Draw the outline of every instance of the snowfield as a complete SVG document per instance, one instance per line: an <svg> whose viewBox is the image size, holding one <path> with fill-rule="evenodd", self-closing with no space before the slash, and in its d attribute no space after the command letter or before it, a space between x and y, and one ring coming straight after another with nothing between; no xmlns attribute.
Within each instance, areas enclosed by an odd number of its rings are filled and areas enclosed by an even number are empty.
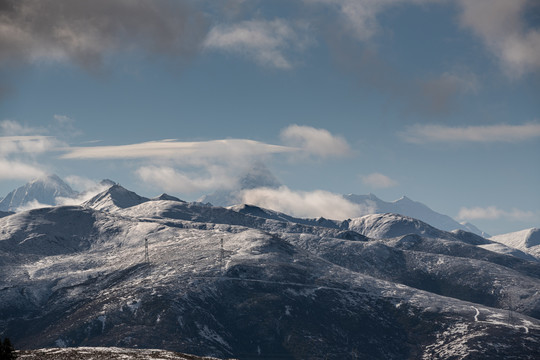
<svg viewBox="0 0 540 360"><path fill-rule="evenodd" d="M465 359L474 357L536 359L540 354L540 262L501 248L490 252L493 242L469 233L441 231L418 220L394 214L380 214L342 221L322 219L301 219L252 206L215 207L198 203L187 203L166 195L149 200L116 185L79 206L62 206L31 210L0 218L0 335L9 336L18 348L31 349L50 347L110 347L162 349L222 358L342 359L351 357L381 359ZM122 358L129 350L42 349L43 357L73 351L110 352L110 358ZM175 359L174 354L163 352L155 356L147 358ZM145 261L145 242L150 262Z"/></svg>

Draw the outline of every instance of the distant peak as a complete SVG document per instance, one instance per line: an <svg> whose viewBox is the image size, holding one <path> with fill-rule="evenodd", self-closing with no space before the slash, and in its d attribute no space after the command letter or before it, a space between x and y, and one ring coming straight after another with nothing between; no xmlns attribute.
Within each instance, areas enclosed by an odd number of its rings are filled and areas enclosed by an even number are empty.
<svg viewBox="0 0 540 360"><path fill-rule="evenodd" d="M126 189L119 184L116 183L84 203L84 206L88 206L98 210L107 210L114 209L114 207L121 208L125 208L140 204L149 200L149 199L140 196L134 192Z"/></svg>
<svg viewBox="0 0 540 360"><path fill-rule="evenodd" d="M162 200L173 201L184 202L184 201L176 197L169 195L165 193L162 193L162 194L156 197L152 198L152 200Z"/></svg>

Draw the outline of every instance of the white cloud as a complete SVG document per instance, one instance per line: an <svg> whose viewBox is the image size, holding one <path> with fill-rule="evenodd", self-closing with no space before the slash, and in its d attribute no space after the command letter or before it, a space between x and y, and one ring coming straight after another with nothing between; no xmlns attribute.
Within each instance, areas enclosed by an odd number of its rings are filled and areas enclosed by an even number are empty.
<svg viewBox="0 0 540 360"><path fill-rule="evenodd" d="M178 171L172 167L164 166L142 166L137 169L136 173L144 182L160 188L168 192L193 193L204 191L219 189L231 189L236 185L237 181L236 177L226 168L218 166L210 166L206 169L209 174L205 177L198 174L188 174Z"/></svg>
<svg viewBox="0 0 540 360"><path fill-rule="evenodd" d="M269 188L260 188L245 190L241 193L242 202L266 208L300 217L323 217L336 220L357 217L370 213L370 209L364 206L350 202L339 195L327 191L319 190L309 192L305 191L293 191L284 185L277 189Z"/></svg>
<svg viewBox="0 0 540 360"><path fill-rule="evenodd" d="M36 200L32 200L19 207L14 211L16 212L20 212L34 209L41 208L51 207L51 205L43 204L40 203Z"/></svg>
<svg viewBox="0 0 540 360"><path fill-rule="evenodd" d="M416 143L441 142L518 142L540 137L540 123L530 123L521 125L507 125L503 124L497 125L479 126L453 127L438 125L416 125L401 133L401 137L407 142Z"/></svg>
<svg viewBox="0 0 540 360"><path fill-rule="evenodd" d="M462 10L460 18L461 25L472 30L485 44L490 51L498 57L505 72L512 77L519 77L528 72L540 70L540 28L528 28L524 19L525 11L538 11L538 6L527 0L477 0L473 1L467 0L459 0Z"/></svg>
<svg viewBox="0 0 540 360"><path fill-rule="evenodd" d="M239 175L251 164L276 154L326 157L347 155L351 150L344 139L333 135L326 130L294 125L285 129L282 133L282 138L294 146L276 145L245 139L232 139L192 142L183 142L175 140L166 140L114 146L65 147L62 159L138 159L142 161L134 172L143 182L170 192L194 193L204 191L233 188L237 183Z"/></svg>
<svg viewBox="0 0 540 360"><path fill-rule="evenodd" d="M523 221L531 221L536 219L540 221L540 214L536 213L532 211L525 211L514 208L509 211L500 209L495 206L490 206L488 207L474 207L470 208L462 207L459 212L458 219L463 220L475 220L479 219L488 220L505 219Z"/></svg>
<svg viewBox="0 0 540 360"><path fill-rule="evenodd" d="M246 158L272 154L293 152L299 150L289 147L268 144L251 140L241 139L227 139L225 140L219 140L195 142L181 142L174 140L153 141L127 145L98 146L90 147L75 147L65 148L66 153L60 158L69 159L134 159L148 158L179 159L196 165L198 161L205 159L225 160Z"/></svg>
<svg viewBox="0 0 540 360"><path fill-rule="evenodd" d="M398 182L381 173L372 173L368 175L359 175L363 183L374 188L387 188L397 186Z"/></svg>
<svg viewBox="0 0 540 360"><path fill-rule="evenodd" d="M22 162L4 159L0 158L0 180L27 180L35 178L40 176L45 175L45 171L36 166L32 165L26 164Z"/></svg>
<svg viewBox="0 0 540 360"><path fill-rule="evenodd" d="M323 158L335 156L343 156L351 154L351 150L346 140L342 137L333 135L328 131L324 129L319 129L308 126L291 125L281 131L281 138L287 144L301 148L306 154L318 156Z"/></svg>
<svg viewBox="0 0 540 360"><path fill-rule="evenodd" d="M282 19L276 19L271 21L265 20L251 20L233 24L224 24L215 26L209 33L204 43L204 47L242 55L255 60L260 65L282 69L291 69L293 65L287 53L303 51L312 41L308 34L308 30L306 25L297 23L292 24Z"/></svg>

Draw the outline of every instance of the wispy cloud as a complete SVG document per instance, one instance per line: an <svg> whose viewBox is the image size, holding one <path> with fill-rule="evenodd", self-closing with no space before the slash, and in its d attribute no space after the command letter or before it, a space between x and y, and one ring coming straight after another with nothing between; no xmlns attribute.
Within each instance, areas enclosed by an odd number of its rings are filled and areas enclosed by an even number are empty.
<svg viewBox="0 0 540 360"><path fill-rule="evenodd" d="M458 0L462 10L460 17L461 26L469 29L481 39L489 50L499 59L504 70L511 77L520 77L529 72L540 70L540 29L527 26L524 16L527 11L538 12L540 6L532 1L518 0L509 1L505 0Z"/></svg>
<svg viewBox="0 0 540 360"><path fill-rule="evenodd" d="M323 158L330 157L336 157L349 155L351 151L350 147L347 142L343 137L331 134L329 131L308 126L291 125L281 131L281 138L286 144L300 148L303 150L304 154Z"/></svg>
<svg viewBox="0 0 540 360"><path fill-rule="evenodd" d="M312 43L306 24L298 23L292 23L283 19L276 19L274 20L250 20L232 24L226 24L216 25L209 33L204 43L204 47L210 49L219 50L247 57L253 59L260 65L270 67L282 69L289 69L293 67L293 63L290 58L290 53L297 53L302 51Z"/></svg>
<svg viewBox="0 0 540 360"><path fill-rule="evenodd" d="M256 141L244 139L226 139L224 140L217 140L194 142L183 142L175 140L170 140L154 141L125 145L98 146L86 147L73 147L65 148L66 153L61 156L61 158L68 159L141 159L148 158L179 159L189 161L190 163L209 158L219 160L236 159L260 156L269 154L288 153L299 150L291 147L268 144Z"/></svg>
<svg viewBox="0 0 540 360"><path fill-rule="evenodd" d="M379 173L373 173L366 175L360 175L360 179L364 184L373 188L387 188L397 186L398 182L383 174Z"/></svg>
<svg viewBox="0 0 540 360"><path fill-rule="evenodd" d="M399 134L407 142L414 143L445 142L480 142L484 143L491 142L518 142L525 141L540 137L540 123L529 123L521 125L508 125L502 124L498 125L453 127L438 125L416 125Z"/></svg>
<svg viewBox="0 0 540 360"><path fill-rule="evenodd" d="M17 212L27 211L30 210L34 209L41 208L51 207L51 205L39 203L40 202L36 200L32 200L22 205L15 210Z"/></svg>
<svg viewBox="0 0 540 360"><path fill-rule="evenodd" d="M493 220L502 219L522 221L529 221L540 220L540 213L531 211L525 211L514 208L510 210L504 210L494 206L489 206L487 207L474 207L470 208L462 207L459 212L458 219L463 220Z"/></svg>
<svg viewBox="0 0 540 360"><path fill-rule="evenodd" d="M319 190L309 192L305 191L295 191L283 186L277 189L271 188L259 188L242 191L242 202L266 208L300 217L322 217L339 220L344 219L361 216L369 213L370 209L362 205L352 203L341 196L327 191Z"/></svg>

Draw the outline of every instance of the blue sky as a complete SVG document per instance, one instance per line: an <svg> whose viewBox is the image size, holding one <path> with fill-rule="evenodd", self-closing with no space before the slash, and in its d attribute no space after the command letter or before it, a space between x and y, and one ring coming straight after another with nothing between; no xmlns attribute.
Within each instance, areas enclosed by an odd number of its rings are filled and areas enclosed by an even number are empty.
<svg viewBox="0 0 540 360"><path fill-rule="evenodd" d="M103 178L110 178L143 195L154 196L164 191L190 201L213 191L234 188L239 177L255 163L264 163L285 186L272 206L280 211L279 197L299 196L297 214L308 216L335 211L337 217L358 216L360 210L336 199L336 193L373 193L387 201L406 195L461 221L470 221L488 233L497 234L540 225L540 6L536 1L476 0L434 1L422 0L166 1L122 1L24 0L1 2L0 17L0 196L42 173L56 173L80 190ZM260 192L246 195L246 200L263 202Z"/></svg>

